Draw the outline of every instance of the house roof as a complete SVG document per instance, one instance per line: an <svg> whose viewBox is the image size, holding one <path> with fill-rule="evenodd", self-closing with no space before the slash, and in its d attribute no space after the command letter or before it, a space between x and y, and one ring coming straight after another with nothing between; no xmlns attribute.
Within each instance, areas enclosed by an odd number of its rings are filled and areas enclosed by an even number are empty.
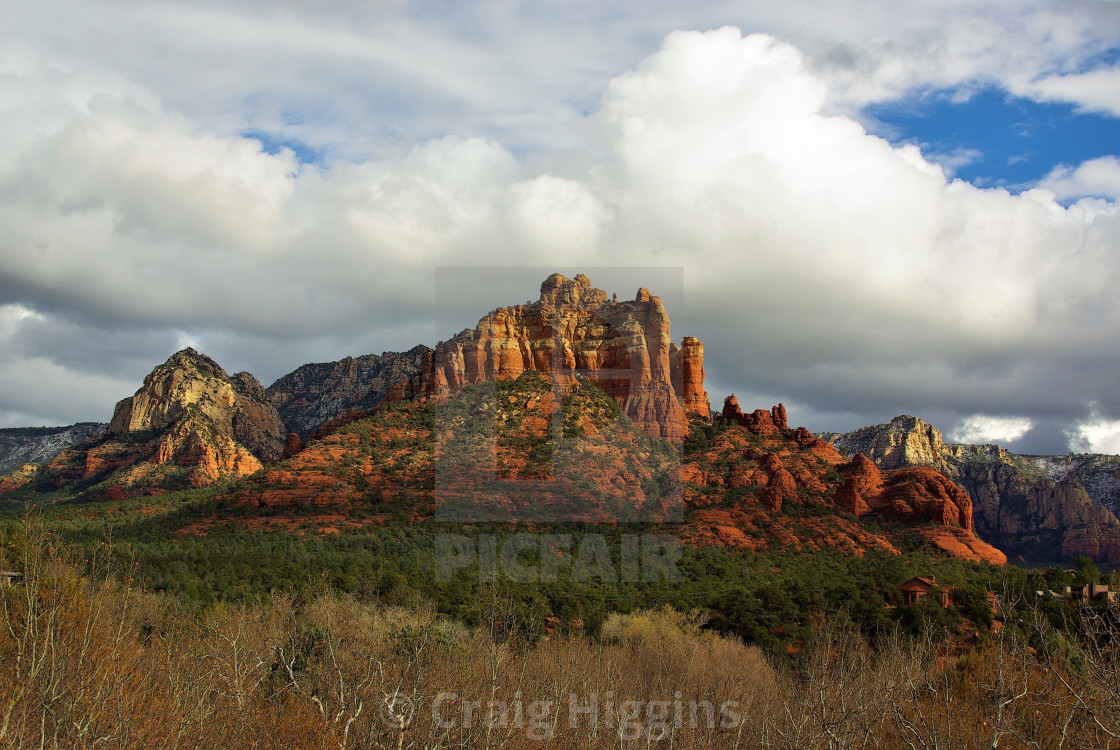
<svg viewBox="0 0 1120 750"><path fill-rule="evenodd" d="M927 578L918 576L910 579L902 584L899 588L903 590L917 590L928 591L936 588L935 577L931 576Z"/></svg>

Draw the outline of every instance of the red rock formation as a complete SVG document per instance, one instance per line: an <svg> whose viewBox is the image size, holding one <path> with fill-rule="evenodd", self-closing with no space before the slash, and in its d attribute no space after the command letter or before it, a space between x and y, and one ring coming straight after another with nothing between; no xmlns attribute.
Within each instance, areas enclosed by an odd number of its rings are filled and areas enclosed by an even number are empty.
<svg viewBox="0 0 1120 750"><path fill-rule="evenodd" d="M890 480L879 494L871 502L873 509L876 505L884 507L883 514L889 516L901 512L900 520L924 519L946 526L957 526L969 532L973 532L972 499L954 483L943 475L931 469L911 468L890 471ZM900 508L910 508L909 514Z"/></svg>
<svg viewBox="0 0 1120 750"><path fill-rule="evenodd" d="M1019 456L995 445L946 444L938 430L917 417L901 415L886 424L858 429L844 434L827 434L828 439L851 454L864 453L882 468L929 467L953 480L971 499L971 516L976 534L1013 553L1022 551L1025 560L1044 561L1086 553L1100 562L1120 562L1120 521L1105 505L1096 503L1081 483L1065 473L1074 460L1072 456ZM1107 466L1100 456L1086 457L1086 463ZM904 499L894 512L905 514L909 505Z"/></svg>
<svg viewBox="0 0 1120 750"><path fill-rule="evenodd" d="M704 351L702 343L696 337L686 336L679 348L674 345L670 345L670 361L673 386L686 412L699 415L706 419L710 419L711 412L709 399L704 387L705 374L703 362Z"/></svg>
<svg viewBox="0 0 1120 750"><path fill-rule="evenodd" d="M844 470L845 480L836 493L833 499L838 506L854 515L858 518L871 512L871 508L864 498L866 494L876 494L882 487L882 478L878 468L862 454L858 454Z"/></svg>
<svg viewBox="0 0 1120 750"><path fill-rule="evenodd" d="M837 491L834 500L838 506L858 516L874 513L905 522L929 521L948 526L955 526L973 533L971 498L953 482L935 470L913 468L882 471L863 453L856 455L842 471L844 482Z"/></svg>
<svg viewBox="0 0 1120 750"><path fill-rule="evenodd" d="M780 403L771 409L771 419L774 425L778 429L788 429L786 406Z"/></svg>
<svg viewBox="0 0 1120 750"><path fill-rule="evenodd" d="M735 395L731 394L725 400L723 410L720 417L722 422L733 422L747 428L751 433L762 436L774 435L780 431L788 429L786 408L780 403L768 411L759 409L749 414L744 414Z"/></svg>
<svg viewBox="0 0 1120 750"><path fill-rule="evenodd" d="M294 432L290 432L286 441L283 453L283 458L289 458L300 452L303 448L303 443L298 433Z"/></svg>
<svg viewBox="0 0 1120 750"><path fill-rule="evenodd" d="M941 550L954 557L975 562L986 562L996 565L1005 565L1008 557L1003 552L980 539L974 533L958 528L941 526L921 529L916 532L917 536L923 538Z"/></svg>
<svg viewBox="0 0 1120 750"><path fill-rule="evenodd" d="M1063 536L1062 540L1061 555L1065 558L1071 558L1078 555L1087 555L1099 561L1115 561L1120 560L1120 540L1114 530L1091 521L1083 526L1067 531Z"/></svg>
<svg viewBox="0 0 1120 750"><path fill-rule="evenodd" d="M669 317L661 300L642 287L632 302L611 301L582 274L570 279L555 273L542 284L538 302L498 309L481 319L474 330L468 330L439 345L421 367L421 393L440 402L467 384L511 380L528 371L548 373L562 390L570 389L580 375L611 394L640 428L654 435L681 441L687 430L687 417L671 378ZM693 338L680 351L687 351L687 358L681 360L681 393L689 398L689 406L699 412L703 391L702 345Z"/></svg>
<svg viewBox="0 0 1120 750"><path fill-rule="evenodd" d="M897 553L892 543L902 536L919 536L927 543L959 558L1005 564L1006 555L975 537L970 498L948 478L932 469L881 469L864 454L847 461L831 446L803 427L791 431L786 425L786 414L783 406L744 414L735 396L727 397L720 419L735 426L708 438L700 452L686 456L682 471L686 500L697 509L697 525L686 530L682 537L695 544L718 544L752 548L815 549L827 547L848 548L857 554L876 547ZM887 532L871 531L855 520L871 514L901 521L909 528ZM852 515L821 513L831 505ZM790 511L790 507L815 509L810 513Z"/></svg>
<svg viewBox="0 0 1120 750"><path fill-rule="evenodd" d="M740 405L736 396L733 393L726 397L721 414L721 421L728 422L734 421L743 424L743 415Z"/></svg>
<svg viewBox="0 0 1120 750"><path fill-rule="evenodd" d="M882 474L879 469L872 461L862 454L857 454L843 472L846 479L845 484L850 485L862 495L875 495L881 490L883 481Z"/></svg>
<svg viewBox="0 0 1120 750"><path fill-rule="evenodd" d="M798 499L797 483L793 475L784 468L780 459L772 454L766 468L770 473L764 495L764 500L769 510L776 513L781 511L783 502L792 502Z"/></svg>

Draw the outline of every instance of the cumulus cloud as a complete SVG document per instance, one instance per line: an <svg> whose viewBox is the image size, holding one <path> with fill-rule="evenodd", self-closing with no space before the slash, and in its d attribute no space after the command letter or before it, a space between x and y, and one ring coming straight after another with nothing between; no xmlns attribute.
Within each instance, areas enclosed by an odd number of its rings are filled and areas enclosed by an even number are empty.
<svg viewBox="0 0 1120 750"><path fill-rule="evenodd" d="M1068 431L1071 449L1083 452L1115 454L1120 454L1120 420L1103 417L1098 408L1094 405L1088 418L1078 422Z"/></svg>
<svg viewBox="0 0 1120 750"><path fill-rule="evenodd" d="M1120 197L1120 160L1114 154L1086 161L1074 168L1064 165L1057 166L1040 182L1041 186L1052 191L1059 200L1066 200L1087 197L1101 197L1114 201Z"/></svg>
<svg viewBox="0 0 1120 750"><path fill-rule="evenodd" d="M1115 46L1120 23L1114 4L1063 0L968 0L909 4L903 13L893 0L787 1L700 0L684 5L673 0L649 0L638 5L620 0L475 1L434 6L403 2L273 2L214 0L138 4L129 0L10 0L4 31L41 47L79 69L98 63L160 94L166 107L232 135L250 130L282 133L324 153L353 159L392 156L430 138L450 134L491 138L515 150L581 146L580 123L609 79L639 63L670 31L731 25L787 39L806 52L815 71L829 83L830 106L852 113L868 102L890 100L914 89L998 85L1019 94L1098 108L1108 96L1108 51Z"/></svg>
<svg viewBox="0 0 1120 750"><path fill-rule="evenodd" d="M1027 87L1034 97L1041 100L1072 102L1084 109L1102 112L1120 117L1120 67L1106 67L1084 72L1047 76L1033 82Z"/></svg>
<svg viewBox="0 0 1120 750"><path fill-rule="evenodd" d="M1017 417L1002 417L977 414L966 418L949 436L953 442L971 444L1005 444L1019 440L1034 426L1031 418Z"/></svg>
<svg viewBox="0 0 1120 750"><path fill-rule="evenodd" d="M598 103L574 120L560 147L527 151L491 137L443 135L385 156L301 164L290 151L267 153L260 142L203 126L143 86L22 56L0 68L6 116L0 120L14 147L0 156L0 299L0 344L19 352L8 367L43 373L38 385L70 386L86 361L107 392L135 382L181 340L194 340L231 370L250 369L266 383L303 362L432 343L473 322L484 309L463 309L461 325L432 324L434 269L457 266L536 266L582 270L610 291L633 294L597 280L595 266L682 267L685 285L674 333L704 338L715 406L727 389L795 404L791 418L819 429L845 429L907 413L943 415L985 436L1027 439L1024 424L1073 423L1093 399L1106 419L1120 414L1115 388L1120 315L1113 291L1120 280L1116 200L1061 204L1063 182L1089 181L1075 170L1021 196L956 181L915 146L893 147L832 106L846 90L834 69L772 36L725 27L709 32L673 32L655 52L603 85ZM535 296L537 290L493 282L485 309ZM0 410L47 414L44 406L11 387ZM52 409L60 420L107 416L108 398L100 411L85 402ZM80 339L103 342L124 370L81 350ZM1021 413L1023 424L972 416ZM651 285L616 273L618 284Z"/></svg>

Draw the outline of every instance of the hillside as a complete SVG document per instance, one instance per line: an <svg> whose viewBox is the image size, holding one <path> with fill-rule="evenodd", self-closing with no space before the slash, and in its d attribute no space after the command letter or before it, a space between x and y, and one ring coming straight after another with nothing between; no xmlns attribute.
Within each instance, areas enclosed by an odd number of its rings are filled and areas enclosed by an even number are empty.
<svg viewBox="0 0 1120 750"><path fill-rule="evenodd" d="M147 376L136 394L119 402L104 433L93 441L61 451L51 463L2 488L4 492L47 493L64 497L85 493L86 499L109 498L156 493L189 486L204 486L224 477L247 476L281 457L284 447L283 425L256 379L244 372L230 376L213 360L189 348L176 353Z"/></svg>
<svg viewBox="0 0 1120 750"><path fill-rule="evenodd" d="M345 412L372 409L396 387L403 384L419 374L425 354L431 350L421 344L406 352L389 352L344 358L335 362L306 364L278 379L266 389L269 400L276 409L287 431L297 433L304 441L322 424L342 416Z"/></svg>
<svg viewBox="0 0 1120 750"><path fill-rule="evenodd" d="M582 377L559 398L542 374L527 372L515 380L467 387L440 405L429 400L401 402L344 425L285 460L209 500L210 514L179 529L180 533L203 534L222 526L250 529L298 529L329 535L389 524L417 522L531 524L646 523L694 546L792 553L833 549L859 555L875 549L891 554L918 548L937 551L966 560L1005 563L1006 557L973 533L971 500L945 477L924 468L880 471L860 456L850 461L803 428L789 429L779 408L711 423L694 416L682 447L639 429L604 390Z"/></svg>
<svg viewBox="0 0 1120 750"><path fill-rule="evenodd" d="M204 535L216 528L295 530L328 535L383 525L432 521L455 524L646 524L698 547L794 553L835 549L860 556L874 549L893 555L911 549L937 550L961 559L1002 564L1007 558L977 537L971 498L935 470L914 467L878 469L861 455L849 460L803 428L790 429L784 406L744 414L733 395L713 423L704 382L703 343L691 336L673 345L669 315L659 298L640 288L632 301L611 300L586 277L554 274L541 284L539 301L490 311L479 324L434 347L304 366L264 390L247 372L229 376L216 362L188 348L154 369L134 396L119 403L105 435L96 442L64 451L45 469L5 480L9 499L85 500L148 496L240 478L202 493L196 511L171 533ZM286 434L277 403L294 428L308 438Z"/></svg>
<svg viewBox="0 0 1120 750"><path fill-rule="evenodd" d="M1012 556L1029 561L1050 562L1087 554L1099 562L1120 563L1120 522L1114 513L1120 456L1021 456L994 445L973 445L945 443L940 432L918 418L906 415L895 418L888 424L862 428L849 433L821 435L849 455L862 452L882 467L929 467L944 473L970 494L975 506L976 532ZM1099 502L1087 490L1092 487Z"/></svg>
<svg viewBox="0 0 1120 750"><path fill-rule="evenodd" d="M21 467L26 464L40 464L49 463L64 449L101 435L107 427L107 423L84 422L71 425L58 427L33 427L0 429L0 474L5 474Z"/></svg>

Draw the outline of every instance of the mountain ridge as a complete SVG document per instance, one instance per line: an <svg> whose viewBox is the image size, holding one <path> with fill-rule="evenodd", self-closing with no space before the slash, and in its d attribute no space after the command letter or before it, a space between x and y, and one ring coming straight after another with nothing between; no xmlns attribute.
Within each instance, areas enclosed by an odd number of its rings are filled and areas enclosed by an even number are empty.
<svg viewBox="0 0 1120 750"><path fill-rule="evenodd" d="M1096 456L1021 456L996 445L947 444L938 430L917 417L901 414L889 423L861 428L847 433L820 433L821 437L849 453L863 453L882 467L927 466L948 475L972 496L976 510L976 527L981 535L1009 553L1027 560L1050 562L1083 554L1101 562L1120 563L1120 521L1107 503L1097 504L1079 479L1096 477L1106 500L1120 483L1120 457Z"/></svg>
<svg viewBox="0 0 1120 750"><path fill-rule="evenodd" d="M80 422L72 425L49 427L0 428L0 474L6 474L28 464L47 464L56 457L61 450L100 436L108 426L108 422Z"/></svg>
<svg viewBox="0 0 1120 750"><path fill-rule="evenodd" d="M225 477L247 476L282 457L285 432L274 407L267 401L265 391L251 374L244 372L229 375L213 359L189 347L175 353L151 371L135 394L118 402L103 435L82 445L64 449L46 466L24 476L18 484L5 487L6 492L26 486L47 491L71 487L83 490L102 484L99 495L110 498L164 491L185 485L201 487Z"/></svg>
<svg viewBox="0 0 1120 750"><path fill-rule="evenodd" d="M410 522L429 517L441 492L457 497L468 515L481 513L483 495L494 500L492 520L552 506L588 522L617 522L633 509L662 508L647 519L668 519L665 492L679 492L688 518L681 536L694 543L749 547L774 544L813 549L834 543L858 554L876 547L897 553L900 538L919 539L954 556L1003 564L1007 557L974 534L972 499L945 477L928 468L877 468L865 460L848 460L804 428L790 429L784 405L745 414L731 395L715 423L704 386L703 343L690 335L673 344L670 318L661 299L640 287L632 300L611 299L582 273L571 279L555 273L541 283L539 301L491 310L476 326L434 346L302 366L265 389L248 373L227 374L214 360L188 347L151 372L135 395L118 403L104 437L94 445L64 451L26 487L61 491L73 486L109 498L208 485L224 478L248 478L234 496L212 495L215 510L233 506L273 516L317 507L332 519L330 529L352 517L380 519L387 498L395 498L404 466L413 476L395 506ZM388 429L389 438L376 446L363 437L406 413L418 424ZM561 406L569 402L588 413L566 414ZM894 531L871 531L867 518ZM451 421L430 423L437 413ZM578 511L563 505L576 499Z"/></svg>
<svg viewBox="0 0 1120 750"><path fill-rule="evenodd" d="M287 430L296 433L304 441L321 425L350 411L372 409L396 387L419 375L424 357L432 349L422 344L404 352L387 352L344 358L338 361L306 364L275 380L266 390L270 401L277 410Z"/></svg>

